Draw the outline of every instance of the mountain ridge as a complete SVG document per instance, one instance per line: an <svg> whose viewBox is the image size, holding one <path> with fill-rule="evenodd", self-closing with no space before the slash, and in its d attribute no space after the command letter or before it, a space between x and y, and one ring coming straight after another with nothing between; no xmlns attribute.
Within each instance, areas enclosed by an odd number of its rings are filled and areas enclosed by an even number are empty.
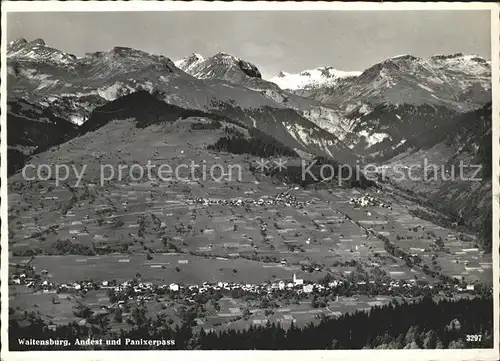
<svg viewBox="0 0 500 361"><path fill-rule="evenodd" d="M258 69L252 64L224 53L219 53L210 59L210 65L221 71L213 76L209 74L199 79L176 67L174 62L162 55L155 55L125 47L115 47L106 52L87 53L85 57L73 59L71 63L54 61L52 54L60 51L49 48L42 52L31 52L33 46L43 46L21 41L8 57L9 69L9 98L26 98L31 102L41 104L51 109L58 117L67 119L76 124L85 124L95 108L138 91L147 91L167 103L183 108L220 114L228 109L245 123L265 131L291 147L303 150L310 146L321 156L335 156L335 152L352 155L349 149L335 136L304 117L300 111L296 112L287 102L286 95L275 85L262 80ZM314 102L290 95L291 103L298 101L310 108Z"/></svg>
<svg viewBox="0 0 500 361"><path fill-rule="evenodd" d="M208 59L196 53L174 62L170 58L118 45L106 52L94 52L78 58L49 47L40 39L30 42L23 40L11 42L8 48L9 96L21 98L50 108L57 117L70 120L73 124L83 124L89 118L93 108L138 91L146 90L168 103L187 109L200 110L220 114L227 112L249 125L260 128L287 142L290 136L298 142L296 146L300 148L315 143L323 155L334 156L336 151L353 154L359 152L364 155L382 151L391 151L420 132L419 115L437 113L431 118L446 123L459 112L475 109L492 97L487 87L491 70L488 61L471 55L455 54L433 56L431 66L428 60L406 54L388 59L371 67L360 73L341 73L330 67L316 68L317 73L335 81L335 87L319 87L306 94L281 89L277 84L263 79L259 69L253 64L221 51ZM384 127L394 124L396 134L388 134ZM462 78L448 80L460 73ZM376 117L377 125L369 119ZM429 81L435 85L434 89L430 88ZM437 76L445 76L446 82ZM313 138L306 134L316 134Z"/></svg>
<svg viewBox="0 0 500 361"><path fill-rule="evenodd" d="M428 58L421 58L410 55L404 55L387 59L370 67L362 72L359 76L347 78L337 82L332 87L328 83L311 89L307 87L295 90L294 93L314 99L327 104L335 104L339 106L380 103L399 104L426 104L442 105L460 111L466 111L479 108L488 101L488 95L491 90L491 63L485 59L474 55L465 55L459 53L448 55L438 55ZM469 101L466 96L472 87L478 95L479 101Z"/></svg>
<svg viewBox="0 0 500 361"><path fill-rule="evenodd" d="M283 70L276 76L268 80L276 84L285 90L303 90L312 89L324 86L334 86L342 79L361 75L362 71L342 71L329 66L316 67L318 68L304 70L297 73L288 73Z"/></svg>
<svg viewBox="0 0 500 361"><path fill-rule="evenodd" d="M189 57L175 62L176 67L177 66L182 70L200 79L205 79L216 78L231 81L237 81L241 82L247 78L245 77L262 79L261 71L254 64L224 52L219 52L211 57L207 58L195 53Z"/></svg>

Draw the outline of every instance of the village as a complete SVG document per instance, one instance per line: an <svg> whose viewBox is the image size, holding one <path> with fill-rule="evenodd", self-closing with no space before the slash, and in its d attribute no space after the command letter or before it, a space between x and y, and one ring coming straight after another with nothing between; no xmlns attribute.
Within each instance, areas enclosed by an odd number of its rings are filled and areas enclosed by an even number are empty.
<svg viewBox="0 0 500 361"><path fill-rule="evenodd" d="M143 308L154 314L167 314L170 322L193 322L206 330L223 329L230 326L246 327L250 324L261 325L269 321L278 322L287 327L292 323L303 325L324 317L339 317L346 313L369 310L375 306L380 306L393 302L413 302L424 296L430 296L439 299L471 298L490 293L492 289L480 284L469 284L464 282L427 284L415 279L383 282L378 280L358 281L328 277L318 281L306 280L294 274L292 278L256 283L223 281L194 284L184 284L179 282L161 283L143 280L139 272L133 279L121 282L112 279L59 282L52 281L47 270L36 273L34 268L12 272L9 284L12 290L26 295L28 302L42 303L44 309L64 310L63 315L47 319L54 330L58 324L64 324L67 317L77 316L79 325L86 325L88 320L82 314L92 314L96 317L111 317L117 330L122 326L121 319L126 320L128 325L134 320L134 310Z"/></svg>
<svg viewBox="0 0 500 361"><path fill-rule="evenodd" d="M365 196L359 197L358 198L354 197L350 199L349 204L353 205L356 207L366 207L373 206L385 208L392 210L392 206L388 203L383 202L372 196L366 195ZM379 189L377 193L381 192L379 191Z"/></svg>
<svg viewBox="0 0 500 361"><path fill-rule="evenodd" d="M421 284L414 279L408 280L394 280L390 282L366 281L351 282L347 280L325 280L321 282L312 282L299 278L294 274L292 280L280 280L276 282L263 282L259 284L229 282L221 281L212 283L204 282L200 285L172 283L168 284L155 284L151 282L141 282L139 274L132 280L119 283L115 280L106 280L98 281L88 280L69 283L56 283L43 278L49 271L42 270L41 275L33 274L29 276L24 273L13 273L9 281L9 285L24 285L35 292L50 293L71 293L84 295L88 292L100 290L107 290L113 299L121 300L118 304L122 304L129 300L134 300L142 302L152 301L157 296L168 294L172 295L179 293L188 302L195 302L192 297L202 294L209 294L219 292L233 297L236 295L255 294L267 296L284 291L292 292L299 296L313 293L332 296L360 294L373 294L374 289L378 295L400 295L411 296L415 294L421 295L426 290L432 294L443 293L441 294L462 293L474 294L477 289L475 284L458 283L452 284Z"/></svg>
<svg viewBox="0 0 500 361"><path fill-rule="evenodd" d="M311 201L299 202L296 197L290 193L290 189L298 190L298 186L297 188L290 188L288 191L279 193L274 196L266 196L258 199L248 198L220 199L214 198L205 198L199 197L188 199L187 201L191 201L196 204L200 204L206 206L218 205L237 206L275 206L280 205L288 207L292 207L300 209L307 205L314 203Z"/></svg>

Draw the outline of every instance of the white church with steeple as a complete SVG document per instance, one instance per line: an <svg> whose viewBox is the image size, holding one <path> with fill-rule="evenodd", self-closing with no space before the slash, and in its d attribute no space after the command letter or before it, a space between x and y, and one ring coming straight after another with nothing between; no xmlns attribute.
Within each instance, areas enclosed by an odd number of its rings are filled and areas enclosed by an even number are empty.
<svg viewBox="0 0 500 361"><path fill-rule="evenodd" d="M303 281L305 280L302 279L298 279L296 276L296 274L293 274L293 281L294 285L303 285Z"/></svg>

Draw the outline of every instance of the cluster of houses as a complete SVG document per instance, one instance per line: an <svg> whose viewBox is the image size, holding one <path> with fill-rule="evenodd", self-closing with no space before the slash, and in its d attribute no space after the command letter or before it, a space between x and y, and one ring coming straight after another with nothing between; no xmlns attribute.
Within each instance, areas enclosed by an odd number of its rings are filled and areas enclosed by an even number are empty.
<svg viewBox="0 0 500 361"><path fill-rule="evenodd" d="M288 192L282 192L284 193L279 193L275 196L268 196L262 197L258 199L246 198L220 199L212 198L207 198L197 197L191 200L196 204L199 204L207 206L216 205L241 206L251 205L256 206L268 206L283 205L288 207L292 207L301 208L305 205L312 203L311 201L301 202L297 201L296 197Z"/></svg>
<svg viewBox="0 0 500 361"><path fill-rule="evenodd" d="M33 288L40 289L48 293L64 292L72 290L77 291L82 291L87 292L95 289L99 287L95 282L89 281L82 281L70 283L61 283L61 284L47 280L48 279L43 280L39 277L32 277L23 273L19 274L15 274L10 277L9 284L18 285L24 285L29 288ZM41 275L46 275L47 271L43 270Z"/></svg>
<svg viewBox="0 0 500 361"><path fill-rule="evenodd" d="M342 287L349 281L333 280L325 284L307 281L297 277L294 273L292 281L281 280L274 282L265 282L260 284L225 282L210 283L205 282L200 285L183 285L175 283L160 285L155 285L151 282L142 282L137 280L124 282L120 284L115 281L83 281L59 284L38 278L34 279L21 274L11 276L9 284L21 284L45 293L65 293L88 292L93 290L104 289L113 291L116 295L125 294L130 299L135 299L139 301L151 301L154 296L164 294L168 292L173 293L181 292L188 300L197 295L219 291L231 295L233 290L238 290L244 293L267 294L286 290L294 292L299 295L303 294L333 292L337 289ZM429 284L425 285L418 285L414 279L405 281L393 281L381 284L374 281L365 281L351 282L348 288L361 290L365 287L377 284L380 292L384 291L410 290L415 288L432 290L434 286ZM474 284L464 286L454 285L442 285L439 289L458 292L474 292Z"/></svg>
<svg viewBox="0 0 500 361"><path fill-rule="evenodd" d="M392 209L392 206L389 204L381 201L372 196L371 196L366 195L359 198L352 198L350 199L349 204L350 204L361 207L376 206L385 208Z"/></svg>

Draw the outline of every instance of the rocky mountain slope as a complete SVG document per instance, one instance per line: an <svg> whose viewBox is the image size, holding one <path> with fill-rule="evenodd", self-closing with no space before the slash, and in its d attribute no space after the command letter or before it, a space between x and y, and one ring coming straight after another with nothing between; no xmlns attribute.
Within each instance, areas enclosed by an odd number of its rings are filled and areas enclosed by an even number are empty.
<svg viewBox="0 0 500 361"><path fill-rule="evenodd" d="M291 92L322 102L328 107L336 107L346 129L343 140L355 152L364 156L366 161L386 163L381 169L391 184L409 193L448 216L448 223L473 229L480 234L481 242L488 248L491 242L491 62L474 55L455 54L424 59L408 55L394 57L373 66L356 76L334 78L330 80L325 76L306 71L304 77L280 73L275 82ZM400 177L401 164L407 167L416 166L420 178ZM434 179L424 171L424 162L437 166ZM465 167L463 178L458 175L461 163ZM481 168L481 173L475 176L476 168ZM317 78L316 82L304 81Z"/></svg>
<svg viewBox="0 0 500 361"><path fill-rule="evenodd" d="M178 67L197 78L203 80L210 80L216 84L221 80L259 93L281 107L295 110L301 117L306 119L330 133L334 134L339 140L344 141L351 132L352 121L343 115L339 108L335 106L328 106L315 100L299 96L290 91L281 89L275 82L263 80L256 66L241 59L225 53L219 53L211 57L206 58L199 54L194 54L175 62ZM332 76L339 76L340 72L325 70ZM351 135L348 140L354 141Z"/></svg>
<svg viewBox="0 0 500 361"><path fill-rule="evenodd" d="M340 150L349 154L348 147L357 153L383 159L395 154L405 142L434 127L447 124L460 112L480 107L490 99L490 63L482 58L459 54L422 59L407 55L395 57L373 66L361 73L344 73L328 67L302 72L298 75L298 82L291 86L295 90L285 91L273 82L265 81L255 65L226 53L219 53L207 59L197 53L174 63L164 56L150 54L130 48L116 47L108 52L89 53L80 58L48 46L40 39L30 42L22 39L8 44L9 98L20 98L47 108L57 117L79 124L84 123L94 108L138 90L146 90L169 103L189 109L210 110L218 113L230 111L243 121L283 138L299 138L299 147L317 144L323 154L330 155ZM290 109L297 126L283 117ZM292 81L293 75L282 73L282 80ZM308 99L292 93L308 94Z"/></svg>
<svg viewBox="0 0 500 361"><path fill-rule="evenodd" d="M460 53L451 55L438 55L426 59L408 55L403 55L390 58L367 69L357 76L345 77L334 83L324 82L320 85L311 89L306 85L296 87L298 93L327 104L334 103L347 109L364 104L388 103L393 105L410 104L416 105L427 104L440 105L452 108L458 111L465 111L478 108L485 104L490 99L491 81L491 63L483 58L473 55L464 55Z"/></svg>
<svg viewBox="0 0 500 361"><path fill-rule="evenodd" d="M446 123L458 112L479 106L489 99L489 63L477 57L465 56L459 54L421 59L410 56L402 56L389 59L361 73L340 71L327 67L302 72L295 76L283 73L282 80L291 83L294 90L283 90L277 84L262 79L258 67L246 61L225 53L220 53L208 58L195 54L174 63L164 56L150 54L130 48L116 47L108 52L89 53L80 58L50 47L39 39L31 42L20 40L9 44L8 53L9 95L22 98L50 109L56 116L78 124L84 123L94 108L138 90L146 90L169 103L190 109L211 110L220 113L230 110L245 121L284 139L291 129L293 138L299 137L299 147L316 144L323 154L330 155L342 149L342 153L349 153L348 148L365 156L384 157L412 137L442 121ZM293 118L297 118L300 125L296 127L283 118L284 109L294 109ZM427 119L422 129L421 117ZM321 133L328 141L317 138ZM308 95L307 99L296 94ZM277 119L273 112L280 114Z"/></svg>
<svg viewBox="0 0 500 361"><path fill-rule="evenodd" d="M426 134L432 129L452 123L459 114L481 108L491 100L491 62L477 56L458 54L444 56L434 56L428 59L419 58L409 55L404 55L388 59L367 69L358 76L341 78L334 84L325 83L321 86L313 88L303 87L293 91L294 93L304 95L338 109L339 116L345 120L341 123L347 125L348 135L343 140L356 151L365 155L386 158L391 155L396 155L402 145L411 138Z"/></svg>
<svg viewBox="0 0 500 361"><path fill-rule="evenodd" d="M11 173L19 169L27 158L33 154L47 150L50 146L62 143L74 137L78 134L78 127L56 115L50 109L39 104L29 102L23 99L16 99L9 99L7 103L8 123L7 131L8 153L9 160L8 167L8 172Z"/></svg>
<svg viewBox="0 0 500 361"><path fill-rule="evenodd" d="M352 120L352 134L364 137L355 145L354 150L376 160L388 159L396 155L402 150L414 139L421 138L426 139L432 130L453 123L460 113L447 107L428 104L416 105L410 104L394 105L386 103L380 103L370 107L366 106L346 113L346 117Z"/></svg>
<svg viewBox="0 0 500 361"><path fill-rule="evenodd" d="M480 235L481 241L487 248L491 246L492 206L492 109L491 102L480 109L458 115L450 122L428 130L408 141L395 157L386 162L381 171L392 184L421 198L433 208L441 211L448 216L448 223L473 229ZM412 176L401 177L401 163L407 167L403 172L408 171L408 167L412 167Z"/></svg>
<svg viewBox="0 0 500 361"><path fill-rule="evenodd" d="M179 68L196 77L202 79L209 79L213 78L224 79L233 82L237 82L247 78L263 78L259 70L255 65L226 53L220 52L215 55L207 59L198 54L193 54L189 57L176 62L175 63Z"/></svg>

